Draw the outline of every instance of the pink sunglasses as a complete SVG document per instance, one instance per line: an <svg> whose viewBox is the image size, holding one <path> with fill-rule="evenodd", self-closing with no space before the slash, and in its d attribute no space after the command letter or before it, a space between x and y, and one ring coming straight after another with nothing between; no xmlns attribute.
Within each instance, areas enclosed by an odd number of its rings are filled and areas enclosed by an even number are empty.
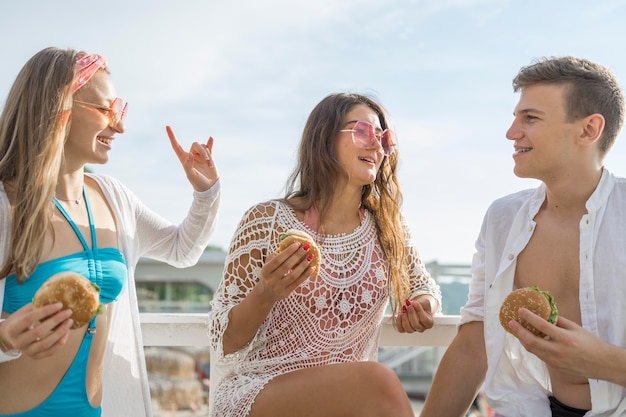
<svg viewBox="0 0 626 417"><path fill-rule="evenodd" d="M107 116L109 120L109 126L114 130L120 122L123 121L127 111L128 103L123 103L121 98L117 98L111 103L110 107L107 107L92 103L75 100L72 102L88 107L93 108L99 111L103 114Z"/></svg>
<svg viewBox="0 0 626 417"><path fill-rule="evenodd" d="M395 134L392 130L386 129L381 132L377 132L375 127L371 123L363 121L356 121L352 129L348 129L340 130L340 132L351 132L353 143L360 148L369 148L376 143L380 143L385 156L389 156L394 152L397 145L397 139Z"/></svg>

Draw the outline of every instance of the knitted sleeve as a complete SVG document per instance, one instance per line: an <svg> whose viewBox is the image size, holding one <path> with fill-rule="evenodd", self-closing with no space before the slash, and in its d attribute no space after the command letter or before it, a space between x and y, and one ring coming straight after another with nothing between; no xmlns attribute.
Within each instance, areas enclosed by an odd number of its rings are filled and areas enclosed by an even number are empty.
<svg viewBox="0 0 626 417"><path fill-rule="evenodd" d="M438 311L433 313L438 314L442 312L442 304L440 287L430 275L425 266L414 244L410 229L406 223L403 223L406 239L406 246L408 250L408 255L407 263L410 281L411 298L421 295L426 294L432 295L438 302L439 307Z"/></svg>
<svg viewBox="0 0 626 417"><path fill-rule="evenodd" d="M270 249L273 234L278 233L274 229L276 206L273 201L256 205L248 210L244 215L237 228L230 245L229 252L225 261L225 266L222 280L211 303L211 311L209 317L209 334L211 346L218 358L223 358L222 337L229 323L228 316L230 309L241 302L259 281L262 267Z"/></svg>

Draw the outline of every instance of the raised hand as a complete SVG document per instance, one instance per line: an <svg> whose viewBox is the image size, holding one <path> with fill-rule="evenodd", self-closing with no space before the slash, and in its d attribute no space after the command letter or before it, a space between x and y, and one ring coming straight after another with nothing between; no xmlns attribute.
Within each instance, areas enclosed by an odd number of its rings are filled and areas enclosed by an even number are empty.
<svg viewBox="0 0 626 417"><path fill-rule="evenodd" d="M219 175L214 161L212 155L212 151L214 140L211 136L205 145L197 142L193 143L189 152L185 151L179 143L170 125L165 127L172 147L183 167L187 177L194 189L200 192L205 191L212 187L218 179Z"/></svg>

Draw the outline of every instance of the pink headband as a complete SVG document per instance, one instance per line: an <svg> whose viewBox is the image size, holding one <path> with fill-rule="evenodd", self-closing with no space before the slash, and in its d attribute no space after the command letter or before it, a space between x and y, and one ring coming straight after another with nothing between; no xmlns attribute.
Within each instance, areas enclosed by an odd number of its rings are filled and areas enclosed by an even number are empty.
<svg viewBox="0 0 626 417"><path fill-rule="evenodd" d="M81 56L76 59L77 72L77 76L73 83L72 92L74 93L86 84L99 69L108 67L105 60L102 56L95 54L90 54L88 55Z"/></svg>

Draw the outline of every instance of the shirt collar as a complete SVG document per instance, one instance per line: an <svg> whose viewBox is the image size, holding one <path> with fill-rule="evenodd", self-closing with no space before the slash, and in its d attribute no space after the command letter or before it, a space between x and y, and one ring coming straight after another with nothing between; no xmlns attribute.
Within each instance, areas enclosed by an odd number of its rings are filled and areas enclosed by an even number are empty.
<svg viewBox="0 0 626 417"><path fill-rule="evenodd" d="M602 174L599 182L594 191L586 203L587 212L590 213L596 212L599 209L604 206L614 186L616 180L614 175L607 169L603 168Z"/></svg>
<svg viewBox="0 0 626 417"><path fill-rule="evenodd" d="M595 212L603 206L608 198L615 183L615 177L607 168L603 168L601 177L594 191L587 201L586 206L587 212L591 213ZM535 217L545 200L546 192L546 185L542 182L539 187L536 188L534 193L530 199L528 213L530 222Z"/></svg>

